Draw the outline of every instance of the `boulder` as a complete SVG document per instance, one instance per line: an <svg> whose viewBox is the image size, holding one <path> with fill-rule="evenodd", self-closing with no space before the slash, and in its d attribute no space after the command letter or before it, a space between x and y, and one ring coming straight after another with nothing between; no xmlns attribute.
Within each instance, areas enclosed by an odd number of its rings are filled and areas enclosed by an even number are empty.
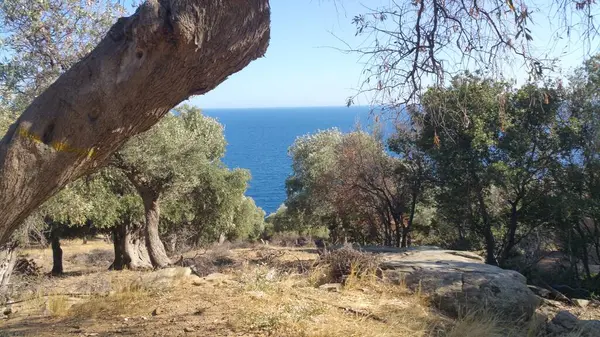
<svg viewBox="0 0 600 337"><path fill-rule="evenodd" d="M384 259L381 265L384 277L430 297L432 303L445 313L455 317L470 311L483 309L491 310L507 319L515 320L520 319L529 319L534 313L541 300L528 288L525 277L517 272L485 264L483 258L474 253L439 249L434 247L422 247L411 249L388 249L375 251Z"/></svg>
<svg viewBox="0 0 600 337"><path fill-rule="evenodd" d="M576 328L578 324L578 318L574 315L568 311L564 310L558 312L555 316L550 322L547 329L549 334L554 335L562 335L566 334L570 332Z"/></svg>
<svg viewBox="0 0 600 337"><path fill-rule="evenodd" d="M548 324L546 329L549 336L563 336L572 333L576 334L577 336L588 337L593 337L600 336L600 321L596 320L580 320L573 314L565 310L563 310L558 312Z"/></svg>
<svg viewBox="0 0 600 337"><path fill-rule="evenodd" d="M578 322L578 331L580 331L582 335L582 336L595 337L600 336L600 320L582 320Z"/></svg>

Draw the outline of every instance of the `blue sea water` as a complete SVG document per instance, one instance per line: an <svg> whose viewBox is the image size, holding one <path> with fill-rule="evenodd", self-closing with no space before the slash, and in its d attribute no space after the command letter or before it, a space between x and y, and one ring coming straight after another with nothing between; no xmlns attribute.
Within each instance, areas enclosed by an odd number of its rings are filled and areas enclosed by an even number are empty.
<svg viewBox="0 0 600 337"><path fill-rule="evenodd" d="M336 127L345 132L354 131L358 124L364 129L371 125L372 118L368 107L311 107L309 108L265 108L243 109L209 109L203 110L205 115L214 117L225 126L225 136L228 143L226 155L224 161L228 167L249 169L252 175L252 179L247 194L254 199L257 205L262 208L269 214L275 211L286 200L285 181L291 171L291 160L288 155L288 149L298 136Z"/></svg>

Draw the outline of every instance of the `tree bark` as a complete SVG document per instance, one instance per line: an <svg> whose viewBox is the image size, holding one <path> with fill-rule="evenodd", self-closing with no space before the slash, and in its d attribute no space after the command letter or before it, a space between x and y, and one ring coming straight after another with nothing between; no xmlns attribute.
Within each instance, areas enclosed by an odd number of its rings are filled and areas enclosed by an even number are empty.
<svg viewBox="0 0 600 337"><path fill-rule="evenodd" d="M232 74L240 70L266 52L270 34L270 10L268 0L239 0L217 1L189 0L147 0L132 16L119 19L93 51L56 80L50 87L37 97L10 128L0 143L0 244L7 242L14 231L33 210L71 181L94 171L129 138L148 129L172 108L189 97L210 91Z"/></svg>
<svg viewBox="0 0 600 337"><path fill-rule="evenodd" d="M510 256L510 254L515 244L515 240L517 227L518 223L518 214L517 205L518 201L511 203L511 213L509 225L508 229L506 245L502 252L500 263L502 265Z"/></svg>
<svg viewBox="0 0 600 337"><path fill-rule="evenodd" d="M153 267L158 268L163 268L168 266L172 263L167 254L162 241L159 235L159 227L160 209L157 194L143 194L142 198L144 202L146 225L146 242L147 248Z"/></svg>
<svg viewBox="0 0 600 337"><path fill-rule="evenodd" d="M475 182L476 188L476 194L479 206L480 214L482 218L483 222L483 226L480 230L484 237L485 246L486 252L486 263L491 265L498 266L498 263L495 254L495 239L492 230L492 225L491 221L486 205L482 187L477 176L476 172L471 172L472 177Z"/></svg>
<svg viewBox="0 0 600 337"><path fill-rule="evenodd" d="M126 268L125 259L125 245L126 227L123 223L112 227L112 237L114 252L114 262L110 265L109 270L122 270Z"/></svg>
<svg viewBox="0 0 600 337"><path fill-rule="evenodd" d="M401 242L403 242L403 234L405 230L404 225L402 221L398 222L396 222L395 231L395 246L397 247L401 247Z"/></svg>
<svg viewBox="0 0 600 337"><path fill-rule="evenodd" d="M486 264L488 264L496 266L499 264L498 263L495 256L495 239L489 225L484 225L483 233L484 237L485 246L486 254Z"/></svg>
<svg viewBox="0 0 600 337"><path fill-rule="evenodd" d="M138 226L131 224L121 223L113 229L113 241L115 253L115 259L110 268L116 270L128 269L132 270L151 269L153 266L146 246L145 233L142 226Z"/></svg>
<svg viewBox="0 0 600 337"><path fill-rule="evenodd" d="M53 260L53 266L51 274L56 276L63 274L63 253L60 242L60 237L59 230L53 228L51 235L51 244Z"/></svg>
<svg viewBox="0 0 600 337"><path fill-rule="evenodd" d="M591 271L589 265L589 259L588 244L586 239L586 235L581 228L582 224L576 224L574 227L577 234L578 234L580 243L579 245L581 250L579 256L582 262L586 278L591 279Z"/></svg>
<svg viewBox="0 0 600 337"><path fill-rule="evenodd" d="M11 242L1 247L0 248L0 294L6 293L12 273L13 272L17 257L17 250L18 246L16 242Z"/></svg>

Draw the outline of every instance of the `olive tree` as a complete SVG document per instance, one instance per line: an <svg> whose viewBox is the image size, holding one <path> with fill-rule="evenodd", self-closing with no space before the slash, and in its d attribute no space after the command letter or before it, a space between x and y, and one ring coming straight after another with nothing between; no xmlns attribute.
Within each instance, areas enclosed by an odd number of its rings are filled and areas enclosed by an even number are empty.
<svg viewBox="0 0 600 337"><path fill-rule="evenodd" d="M63 273L62 252L60 239L66 235L75 236L85 235L90 226L97 228L112 228L118 219L121 199L113 192L108 181L100 174L95 174L82 178L69 184L58 193L48 200L34 212L32 216L37 217L37 221L43 223L48 227L53 255L53 262L52 275L59 275Z"/></svg>
<svg viewBox="0 0 600 337"><path fill-rule="evenodd" d="M192 96L206 93L257 58L265 53L269 39L270 10L267 0L239 0L223 2L155 0L143 2L132 16L118 19L94 48L75 64L59 65L61 74L49 87L40 92L10 127L0 143L0 210L4 216L0 219L0 243L5 243L26 217L37 207L71 181L95 171L120 147L131 137L150 128L179 103ZM33 14L34 22L40 35L26 40L34 46L44 45L50 36L43 21ZM0 15L5 27L21 27L20 19L24 15L17 11L14 17L3 7ZM21 32L18 28L8 32L8 42ZM70 35L69 29L62 29L58 34ZM14 54L20 54L19 45L14 45ZM160 265L167 261L161 257Z"/></svg>
<svg viewBox="0 0 600 337"><path fill-rule="evenodd" d="M169 193L184 194L199 184L197 172L204 166L219 160L224 155L225 147L225 141L222 127L216 120L201 115L200 110L187 105L175 109L173 114L168 115L150 130L131 139L119 150L113 155L110 165L120 170L132 184L143 201L145 216L145 235L146 245L151 262L154 267L163 267L171 263L167 255L159 234L160 214L160 198Z"/></svg>
<svg viewBox="0 0 600 337"><path fill-rule="evenodd" d="M249 236L255 225L260 226L264 217L263 211L256 207L253 201L243 195L247 189L250 175L247 170L239 169L229 170L220 165L207 165L198 172L199 183L184 197L190 201L192 216L190 225L194 233L193 240L197 245L208 242L213 242L222 235L230 239L242 238L246 232Z"/></svg>
<svg viewBox="0 0 600 337"><path fill-rule="evenodd" d="M107 0L103 0L84 2L76 0L58 1L39 1L8 0L0 2L0 21L2 29L0 33L0 50L3 58L0 62L0 133L4 135L25 108L66 70L89 52L122 11L122 7ZM20 224L15 222L9 232L3 234L0 242L8 241L10 232ZM34 214L30 219L39 224L39 214ZM8 247L16 247L18 240L12 240ZM21 220L28 215L21 215ZM9 210L3 210L7 215Z"/></svg>
<svg viewBox="0 0 600 337"><path fill-rule="evenodd" d="M382 141L371 135L360 131L344 134L336 130L329 130L298 138L289 151L292 158L293 174L287 179L288 197L286 201L287 213L297 220L309 221L298 225L305 227L318 227L326 224L334 238L350 237L363 243L376 243L399 246L408 244L406 224L408 214L409 190L404 178L407 174L407 168L401 159L392 157L385 152L385 147ZM289 217L276 214L271 220L285 220Z"/></svg>

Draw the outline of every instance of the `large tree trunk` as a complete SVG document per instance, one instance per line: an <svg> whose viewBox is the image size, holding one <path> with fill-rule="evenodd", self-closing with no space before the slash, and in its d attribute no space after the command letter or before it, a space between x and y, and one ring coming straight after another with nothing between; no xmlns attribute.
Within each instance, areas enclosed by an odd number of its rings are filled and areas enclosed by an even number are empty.
<svg viewBox="0 0 600 337"><path fill-rule="evenodd" d="M158 195L148 194L142 196L144 202L146 225L146 242L151 262L152 260L152 265L156 268L163 268L170 265L171 261L167 255L164 245L159 236L159 227L160 209L158 199Z"/></svg>
<svg viewBox="0 0 600 337"><path fill-rule="evenodd" d="M129 269L133 270L146 269L152 269L153 266L148 253L146 244L144 227L131 224L121 224L113 228L113 241L115 253L115 259L110 268L116 270Z"/></svg>
<svg viewBox="0 0 600 337"><path fill-rule="evenodd" d="M0 294L4 294L7 290L12 273L16 262L17 256L17 249L18 245L14 242L11 242L0 247Z"/></svg>
<svg viewBox="0 0 600 337"><path fill-rule="evenodd" d="M11 234L34 209L71 181L96 169L130 137L148 129L172 108L192 95L203 94L213 89L230 75L242 69L252 61L265 53L269 39L270 8L267 0L239 0L217 1L193 0L148 0L130 17L119 19L95 49L65 73L43 93L39 95L10 128L0 143L0 244L7 242Z"/></svg>

